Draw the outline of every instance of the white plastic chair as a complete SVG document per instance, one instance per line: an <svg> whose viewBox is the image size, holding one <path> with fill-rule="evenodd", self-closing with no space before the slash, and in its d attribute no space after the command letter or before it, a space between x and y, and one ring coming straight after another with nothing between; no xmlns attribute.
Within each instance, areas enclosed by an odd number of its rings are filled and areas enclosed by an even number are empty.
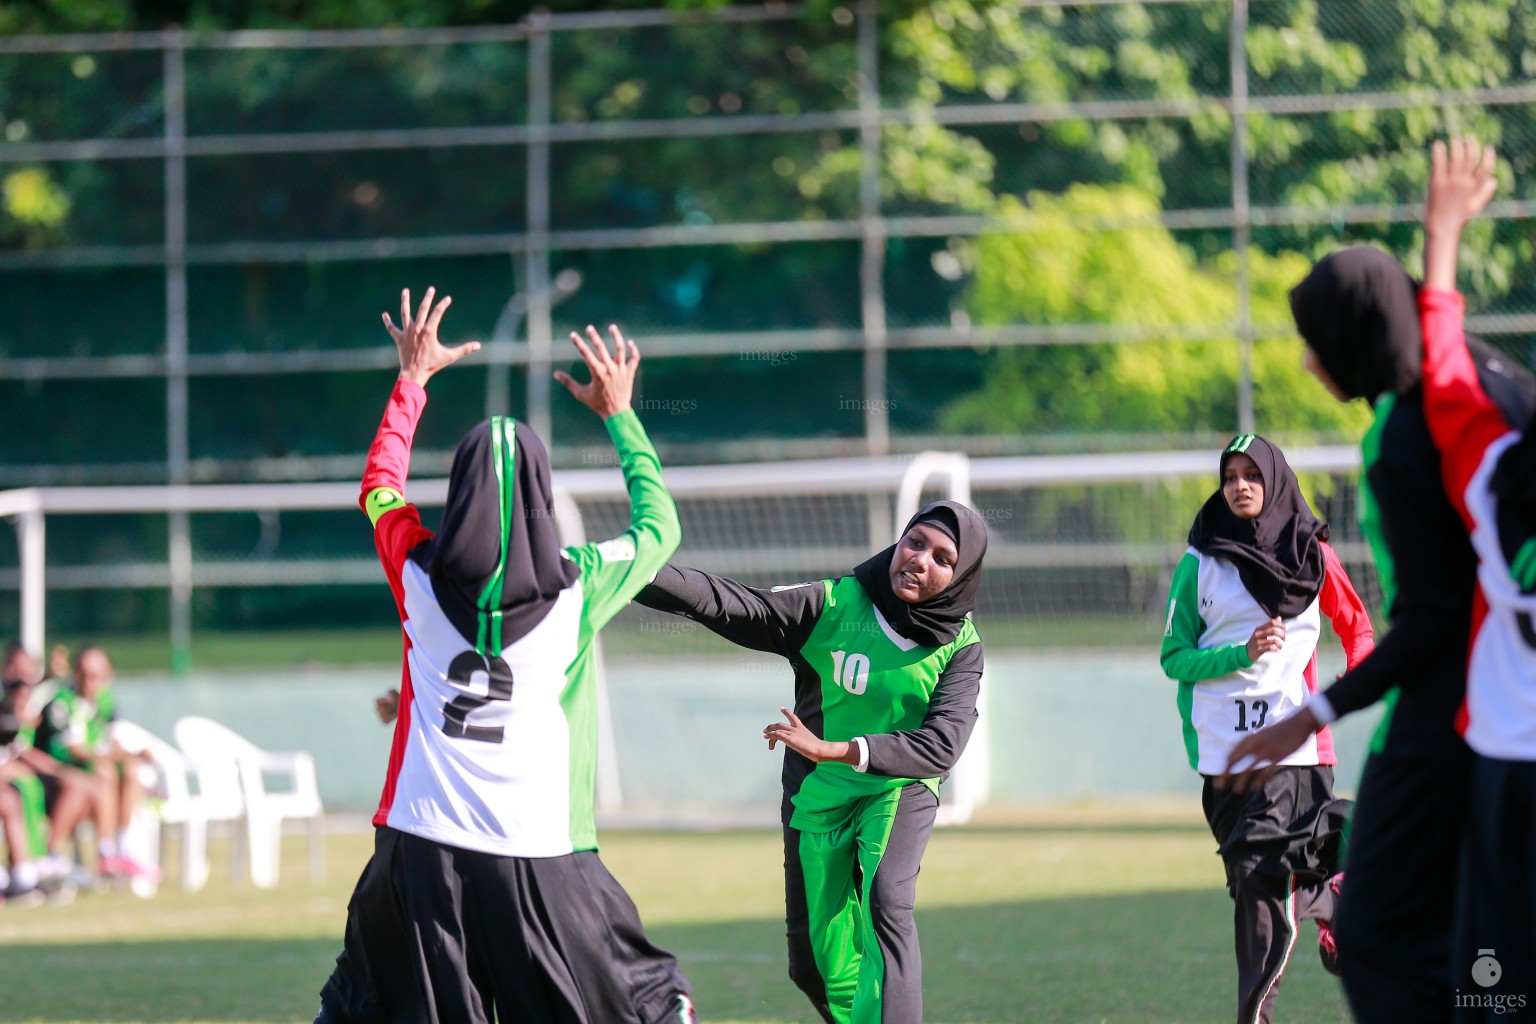
<svg viewBox="0 0 1536 1024"><path fill-rule="evenodd" d="M262 750L223 725L198 715L180 718L173 727L177 743L196 768L200 784L207 773L221 783L233 776L243 801L251 881L260 888L273 888L278 882L282 820L303 818L308 822L311 876L316 882L324 879L324 845L323 814L312 755L304 751L274 752ZM270 775L286 775L290 784L286 790L267 791L265 778Z"/></svg>
<svg viewBox="0 0 1536 1024"><path fill-rule="evenodd" d="M129 840L135 854L147 863L160 865L162 831L169 826L182 829L181 885L188 891L200 890L208 880L207 834L209 821L244 821L245 808L237 774L213 766L202 772L178 749L137 724L119 719L111 725L112 739L126 751L147 755L148 759L142 766L146 793L150 796L129 825ZM244 837L235 829L232 872L237 879L243 872ZM158 884L147 878L135 878L132 883L133 892L146 897L154 894ZM198 785L194 793L191 780L195 778Z"/></svg>

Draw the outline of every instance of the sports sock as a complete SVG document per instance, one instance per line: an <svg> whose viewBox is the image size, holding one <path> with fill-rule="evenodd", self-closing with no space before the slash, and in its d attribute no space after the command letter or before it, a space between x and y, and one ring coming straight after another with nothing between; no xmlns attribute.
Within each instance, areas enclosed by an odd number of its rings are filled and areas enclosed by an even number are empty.
<svg viewBox="0 0 1536 1024"><path fill-rule="evenodd" d="M37 886L39 879L37 865L31 861L27 861L14 865L12 872L12 880L16 889L21 890L29 890Z"/></svg>

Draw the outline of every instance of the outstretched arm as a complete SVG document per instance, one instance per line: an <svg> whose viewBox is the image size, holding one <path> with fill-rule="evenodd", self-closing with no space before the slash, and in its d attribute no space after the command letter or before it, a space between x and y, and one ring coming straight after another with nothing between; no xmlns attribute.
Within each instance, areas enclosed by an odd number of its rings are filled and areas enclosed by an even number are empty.
<svg viewBox="0 0 1536 1024"><path fill-rule="evenodd" d="M1464 492L1490 445L1510 430L1498 408L1482 388L1475 363L1466 345L1463 323L1464 303L1456 288L1456 270L1460 236L1464 224L1482 210L1494 195L1496 156L1492 147L1480 147L1473 139L1453 139L1448 143L1436 142L1433 148L1431 177L1425 216L1426 242L1426 281L1419 298L1424 349L1423 384L1425 415L1436 446L1442 453L1442 474L1447 493L1465 523L1471 525Z"/></svg>
<svg viewBox="0 0 1536 1024"><path fill-rule="evenodd" d="M413 318L408 288L401 293L401 327L396 327L387 312L381 316L399 354L400 372L369 452L361 487L360 504L375 528L375 543L398 604L404 599L399 580L403 553L430 535L422 526L416 508L406 503L404 495L414 431L426 401L425 385L435 373L479 349L478 341L451 348L441 345L436 331L452 299L448 296L434 306L435 289L429 288Z"/></svg>
<svg viewBox="0 0 1536 1024"><path fill-rule="evenodd" d="M731 579L671 563L660 570L653 581L635 599L644 606L694 619L736 645L789 657L799 650L809 637L823 609L826 598L826 584L820 581L772 589L750 587Z"/></svg>
<svg viewBox="0 0 1536 1024"><path fill-rule="evenodd" d="M601 628L636 595L675 552L682 536L676 507L662 480L659 458L631 405L632 390L641 360L639 348L614 325L609 328L613 343L612 353L596 328L589 325L585 337L573 331L569 337L587 365L591 380L583 385L559 370L554 375L572 395L602 418L614 446L631 504L630 527L619 537L566 550L581 572L586 622L594 631Z"/></svg>

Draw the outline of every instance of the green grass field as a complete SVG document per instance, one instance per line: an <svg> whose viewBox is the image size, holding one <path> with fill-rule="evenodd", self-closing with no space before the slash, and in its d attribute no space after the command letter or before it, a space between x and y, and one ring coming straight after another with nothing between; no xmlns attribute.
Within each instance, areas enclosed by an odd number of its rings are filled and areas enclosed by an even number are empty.
<svg viewBox="0 0 1536 1024"><path fill-rule="evenodd" d="M918 910L925 960L926 1019L933 1024L1091 1022L1224 1024L1232 1018L1234 977L1229 906L1214 845L1195 807L1176 805L1140 809L1093 807L992 814L977 825L937 831L924 863ZM281 887L263 892L230 883L223 849L215 844L214 880L202 893L186 894L170 883L148 902L123 891L82 894L71 906L0 910L0 1020L50 1022L308 1022L339 944L347 897L372 845L368 834L342 834L329 839L329 880L321 886L308 881L303 840L287 840ZM681 956L704 1020L714 1023L758 1024L815 1020L785 975L779 840L776 832L662 833L611 831L605 835L604 859L634 897L653 937ZM1280 994L1276 1022L1343 1022L1349 1019L1335 980L1322 971L1315 953L1315 928L1305 925Z"/></svg>

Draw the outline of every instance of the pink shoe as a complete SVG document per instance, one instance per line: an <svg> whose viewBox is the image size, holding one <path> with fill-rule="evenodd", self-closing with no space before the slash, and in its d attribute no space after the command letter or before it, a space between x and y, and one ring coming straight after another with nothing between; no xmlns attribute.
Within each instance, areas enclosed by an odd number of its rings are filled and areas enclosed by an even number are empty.
<svg viewBox="0 0 1536 1024"><path fill-rule="evenodd" d="M116 854L103 854L98 857L97 864L97 873L103 878L125 878L130 875L123 857Z"/></svg>
<svg viewBox="0 0 1536 1024"><path fill-rule="evenodd" d="M154 883L159 883L163 877L163 872L158 866L141 862L127 855L119 855L116 859L126 875L136 879L145 879Z"/></svg>
<svg viewBox="0 0 1536 1024"><path fill-rule="evenodd" d="M1334 933L1330 921L1317 920L1318 942L1320 959L1325 970L1335 976L1340 976L1339 954ZM1342 889L1343 871L1329 878L1328 885L1336 900L1340 897Z"/></svg>
<svg viewBox="0 0 1536 1024"><path fill-rule="evenodd" d="M1319 920L1316 922L1318 929L1318 943L1320 959L1323 967L1329 973L1335 976L1340 976L1339 955L1333 930L1330 923Z"/></svg>

